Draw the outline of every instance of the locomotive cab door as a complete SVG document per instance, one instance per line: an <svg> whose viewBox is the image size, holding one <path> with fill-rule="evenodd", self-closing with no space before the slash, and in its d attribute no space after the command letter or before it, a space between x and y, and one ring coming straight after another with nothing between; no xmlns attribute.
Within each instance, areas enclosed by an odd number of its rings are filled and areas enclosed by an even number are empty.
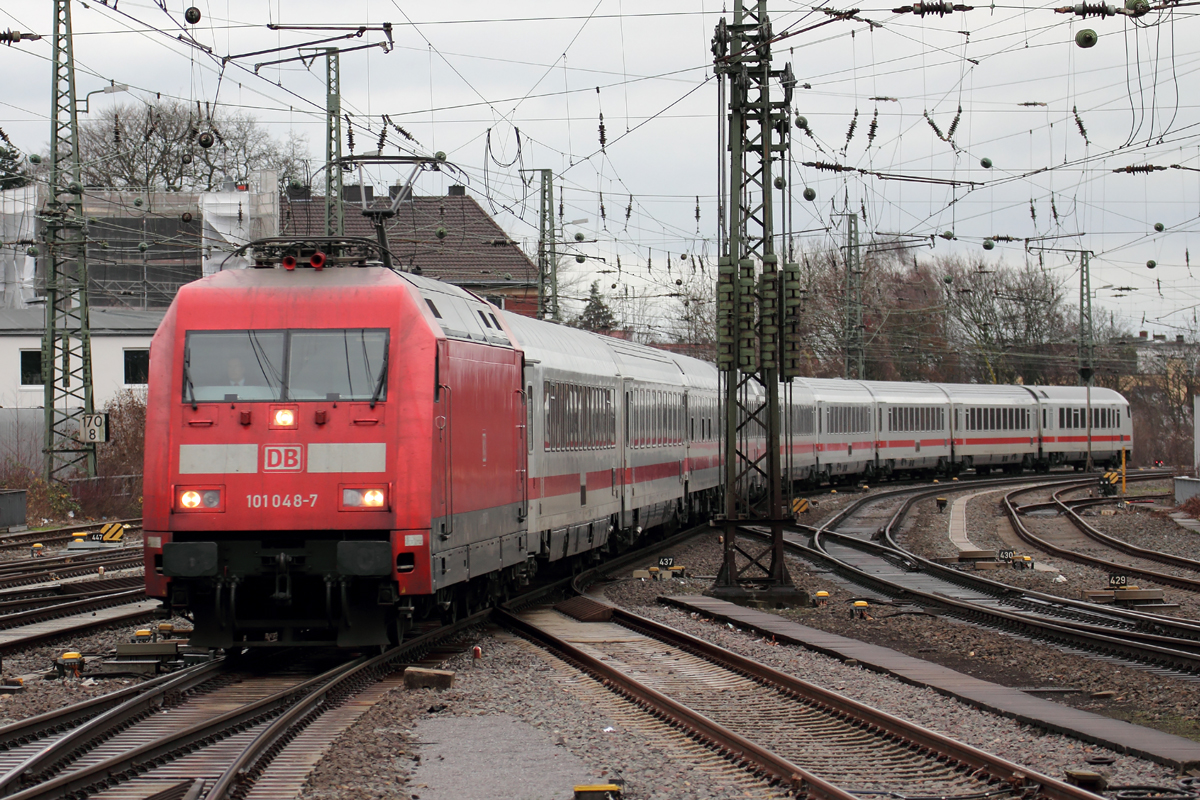
<svg viewBox="0 0 1200 800"><path fill-rule="evenodd" d="M449 382L449 357L446 342L442 339L437 345L435 360L435 389L433 419L434 427L432 434L434 438L433 455L434 459L432 488L434 494L431 521L435 540L448 538L453 532L453 488L452 479L451 402L452 392Z"/></svg>

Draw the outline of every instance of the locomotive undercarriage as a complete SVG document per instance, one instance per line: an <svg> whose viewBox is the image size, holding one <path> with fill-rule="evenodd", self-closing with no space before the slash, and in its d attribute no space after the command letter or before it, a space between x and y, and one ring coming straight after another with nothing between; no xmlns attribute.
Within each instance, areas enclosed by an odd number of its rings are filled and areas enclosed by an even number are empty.
<svg viewBox="0 0 1200 800"><path fill-rule="evenodd" d="M219 648L304 644L352 647L386 644L396 638L397 623L404 617L396 584L392 579L391 545L382 531L376 538L348 540L333 537L299 540L274 534L274 539L245 539L225 533L214 541L173 541L164 546L162 569L172 579L166 605L174 612L189 613L195 626L192 645Z"/></svg>

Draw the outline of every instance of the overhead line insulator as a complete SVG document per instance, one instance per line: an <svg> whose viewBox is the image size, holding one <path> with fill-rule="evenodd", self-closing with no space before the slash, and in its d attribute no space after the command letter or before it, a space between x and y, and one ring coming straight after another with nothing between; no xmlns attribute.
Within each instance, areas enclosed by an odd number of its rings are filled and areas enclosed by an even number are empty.
<svg viewBox="0 0 1200 800"><path fill-rule="evenodd" d="M1147 164L1145 165L1131 165L1119 168L1113 169L1112 173L1148 173L1156 171L1164 171L1168 168L1164 166L1152 165Z"/></svg>
<svg viewBox="0 0 1200 800"><path fill-rule="evenodd" d="M10 30L0 31L0 42L9 46L24 41L33 41L42 39L41 35L32 33Z"/></svg>
<svg viewBox="0 0 1200 800"><path fill-rule="evenodd" d="M857 168L834 163L818 162L803 162L801 165L824 171L841 172L858 171Z"/></svg>
<svg viewBox="0 0 1200 800"><path fill-rule="evenodd" d="M918 16L936 15L942 17L955 11L969 11L974 10L974 6L950 3L945 0L935 0L935 2L919 2L912 5L892 9L893 14L912 13Z"/></svg>

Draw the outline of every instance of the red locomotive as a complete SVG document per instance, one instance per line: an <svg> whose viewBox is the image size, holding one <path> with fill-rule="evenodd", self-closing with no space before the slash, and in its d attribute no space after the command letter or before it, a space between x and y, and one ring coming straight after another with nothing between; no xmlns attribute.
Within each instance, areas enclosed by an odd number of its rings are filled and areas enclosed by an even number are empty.
<svg viewBox="0 0 1200 800"><path fill-rule="evenodd" d="M467 297L465 292L365 263L374 245L361 241L260 244L260 268L226 271L182 287L152 341L147 426L161 436L146 452L144 513L147 593L194 617L194 645L231 648L235 643L306 642L359 646L393 641L413 615L438 602L452 614L463 601L456 584L432 579L431 537L447 540L481 526L500 539L507 571L471 585L482 592L525 568L523 509L525 456L521 356L497 321L492 341L446 337L418 283Z"/></svg>

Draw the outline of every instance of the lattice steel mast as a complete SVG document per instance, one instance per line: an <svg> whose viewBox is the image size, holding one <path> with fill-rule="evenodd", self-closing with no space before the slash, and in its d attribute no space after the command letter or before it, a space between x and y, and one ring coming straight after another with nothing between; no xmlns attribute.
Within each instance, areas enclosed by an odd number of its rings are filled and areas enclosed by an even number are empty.
<svg viewBox="0 0 1200 800"><path fill-rule="evenodd" d="M324 48L326 65L327 105L326 132L325 187L325 232L327 236L340 236L344 234L344 216L342 204L343 188L340 88L340 60L338 48Z"/></svg>
<svg viewBox="0 0 1200 800"><path fill-rule="evenodd" d="M540 204L538 258L539 278L537 319L545 319L548 315L551 319L558 320L560 315L557 280L557 234L554 221L553 171L548 169L540 169Z"/></svg>
<svg viewBox="0 0 1200 800"><path fill-rule="evenodd" d="M795 85L790 63L781 70L771 69L771 30L765 0L749 5L736 0L732 26L722 17L713 40L716 74L723 87L728 84L727 108L728 164L726 223L718 270L718 364L723 382L724 528L724 562L711 592L720 595L793 600L801 598L792 585L783 556L783 526L788 523L782 459L780 379L790 380L798 370L799 267L793 263L781 266L774 247L772 188L784 189L783 177L772 180L772 165L788 150L791 95ZM768 546L753 543L738 527L750 523L771 528L772 541ZM772 99L772 82L782 89L779 99Z"/></svg>
<svg viewBox="0 0 1200 800"><path fill-rule="evenodd" d="M858 222L858 216L852 212L842 215L847 223L844 261L846 266L844 317L844 378L854 380L863 380L865 376L865 354L862 293L862 267Z"/></svg>
<svg viewBox="0 0 1200 800"><path fill-rule="evenodd" d="M1090 276L1090 251L1082 250L1080 266L1080 299L1078 369L1081 383L1087 387L1086 399L1087 433L1087 455L1085 469L1090 472L1093 468L1092 447L1092 419L1091 390L1094 378L1094 328L1092 310L1092 296Z"/></svg>
<svg viewBox="0 0 1200 800"><path fill-rule="evenodd" d="M55 0L52 64L53 111L51 120L49 197L43 212L46 252L45 283L46 287L45 326L42 344L42 373L44 385L44 469L47 480L65 478L67 474L82 469L91 477L96 474L96 444L83 442L80 433L83 416L94 412L87 284L86 235L79 151L79 141L70 8L70 0Z"/></svg>

